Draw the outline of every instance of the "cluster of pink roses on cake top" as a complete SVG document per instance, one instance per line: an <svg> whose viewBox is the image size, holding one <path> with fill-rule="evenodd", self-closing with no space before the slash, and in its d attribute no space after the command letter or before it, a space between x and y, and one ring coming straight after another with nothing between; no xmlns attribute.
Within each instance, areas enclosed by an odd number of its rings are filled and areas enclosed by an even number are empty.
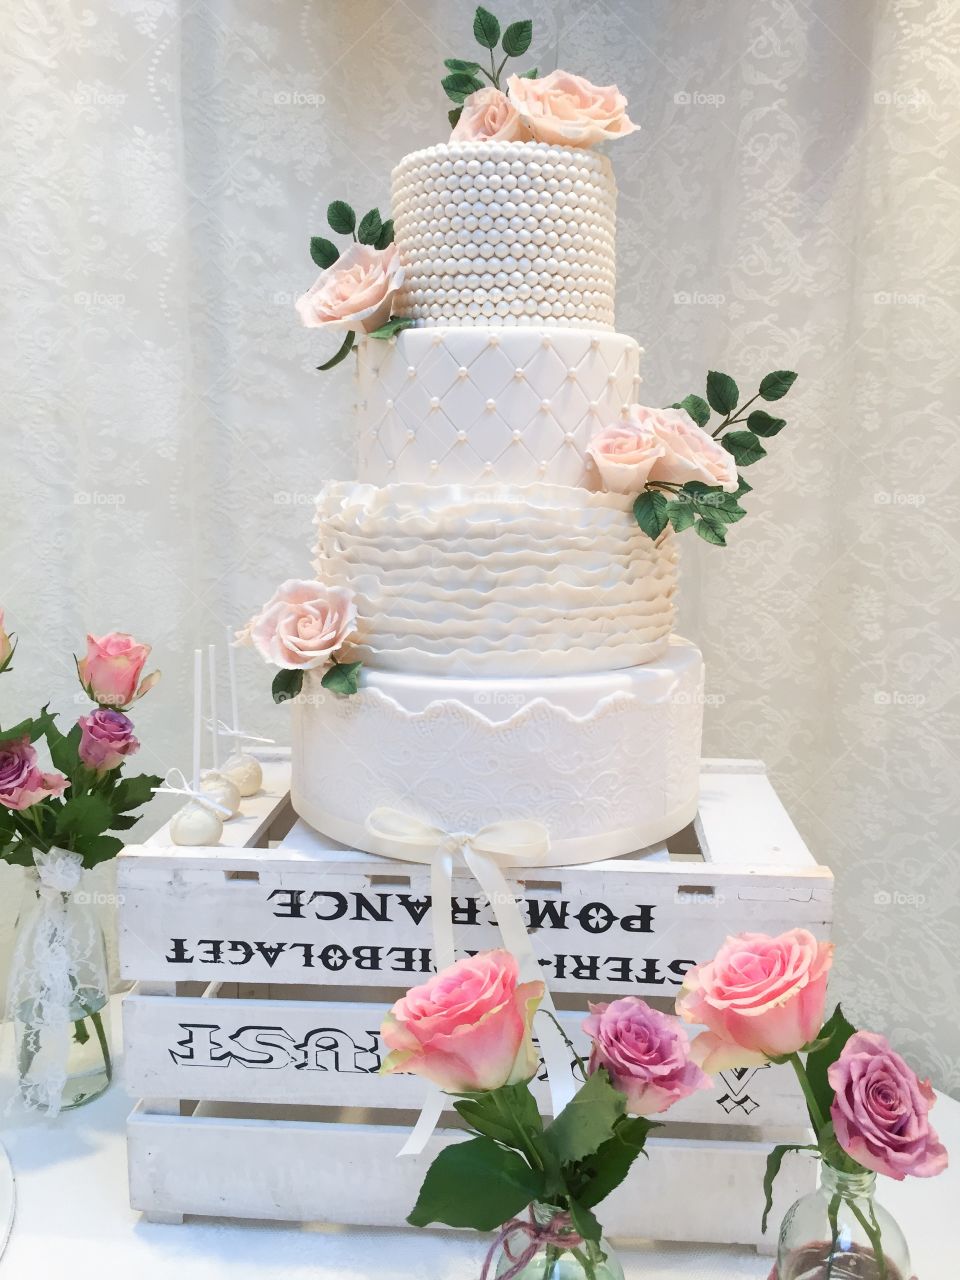
<svg viewBox="0 0 960 1280"><path fill-rule="evenodd" d="M123 843L106 831L127 829L135 820L129 815L147 801L160 778L146 775L121 781L120 771L126 760L141 748L127 710L159 680L159 672L141 676L151 648L127 634L114 632L101 637L88 634L85 654L76 661L80 683L96 708L80 716L68 734L61 734L48 709L0 734L0 849L5 858L25 864L33 853L58 845L81 853L88 865L114 855ZM3 614L0 610L0 672L9 671L15 646L5 628ZM44 768L36 744L45 740L54 769Z"/></svg>
<svg viewBox="0 0 960 1280"><path fill-rule="evenodd" d="M543 77L510 76L504 92L492 85L480 89L465 98L460 116L451 134L451 142L488 140L505 142L536 141L564 147L585 148L609 140L626 136L639 128L627 116L627 101L616 85L597 86L582 76L558 69Z"/></svg>

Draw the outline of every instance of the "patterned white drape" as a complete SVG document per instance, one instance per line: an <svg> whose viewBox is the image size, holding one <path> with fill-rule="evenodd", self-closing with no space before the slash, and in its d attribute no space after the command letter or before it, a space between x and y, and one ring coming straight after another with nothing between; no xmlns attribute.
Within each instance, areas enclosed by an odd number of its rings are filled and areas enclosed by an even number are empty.
<svg viewBox="0 0 960 1280"><path fill-rule="evenodd" d="M543 70L559 62L597 79L618 78L644 131L613 152L621 189L619 327L645 343L646 396L660 404L695 389L709 366L751 382L773 367L797 367L802 377L788 402L790 424L752 474L758 489L726 552L685 536L684 631L703 646L709 663L708 752L764 757L813 850L838 873L839 986L854 1018L881 1029L942 1087L960 1093L955 954L960 936L960 851L957 847L956 629L948 616L960 578L951 484L956 484L958 160L958 19L954 0L601 0L536 2L534 52ZM11 0L1 18L5 340L0 348L3 439L0 601L23 640L14 675L2 678L3 724L49 695L67 717L77 715L71 657L85 630L124 627L153 642L166 682L135 713L150 768L186 763L189 650L245 616L283 577L306 574L313 494L326 478L352 475L351 377L312 371L333 348L295 325L291 302L315 274L306 249L330 198L386 207L389 167L402 153L445 136L441 58L469 53L472 0L302 0L298 2L129 0L82 6L63 0ZM286 717L268 703L264 670L241 657L248 725L284 739Z"/></svg>

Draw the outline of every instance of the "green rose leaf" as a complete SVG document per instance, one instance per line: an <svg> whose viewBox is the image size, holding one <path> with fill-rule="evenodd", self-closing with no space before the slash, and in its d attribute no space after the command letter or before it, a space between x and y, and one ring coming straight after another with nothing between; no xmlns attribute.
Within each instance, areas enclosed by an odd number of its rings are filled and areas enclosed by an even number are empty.
<svg viewBox="0 0 960 1280"><path fill-rule="evenodd" d="M742 476L738 476L738 487L733 496L738 499L747 493L752 492L752 487Z"/></svg>
<svg viewBox="0 0 960 1280"><path fill-rule="evenodd" d="M322 269L326 269L338 260L339 252L333 242L323 237L315 236L310 239L310 254L314 263Z"/></svg>
<svg viewBox="0 0 960 1280"><path fill-rule="evenodd" d="M683 493L699 498L708 495L713 495L720 491L718 486L712 486L700 481L687 481L682 486Z"/></svg>
<svg viewBox="0 0 960 1280"><path fill-rule="evenodd" d="M304 676L303 669L281 669L275 676L272 683L272 696L274 701L279 704L295 697L301 692Z"/></svg>
<svg viewBox="0 0 960 1280"><path fill-rule="evenodd" d="M657 1123L642 1117L630 1117L619 1122L614 1128L613 1135L600 1145L595 1154L586 1163L586 1180L577 1191L577 1200L581 1205L592 1207L602 1201L623 1181L637 1157L644 1151L645 1142L650 1131L661 1126Z"/></svg>
<svg viewBox="0 0 960 1280"><path fill-rule="evenodd" d="M356 213L350 205L343 201L338 200L333 202L328 206L327 213L328 223L332 229L339 234L353 235L356 225Z"/></svg>
<svg viewBox="0 0 960 1280"><path fill-rule="evenodd" d="M498 19L491 13L479 5L475 12L473 26L474 35L478 43L482 46L489 49L495 48L500 39L501 29Z"/></svg>
<svg viewBox="0 0 960 1280"><path fill-rule="evenodd" d="M730 413L736 408L739 398L739 389L733 378L723 373L715 371L709 371L707 377L706 391L709 404L717 412L725 415Z"/></svg>
<svg viewBox="0 0 960 1280"><path fill-rule="evenodd" d="M791 388L798 375L794 372L781 370L770 373L763 378L760 384L759 393L762 398L768 401L775 401L784 397Z"/></svg>
<svg viewBox="0 0 960 1280"><path fill-rule="evenodd" d="M844 1016L839 1003L817 1037L820 1046L807 1054L806 1071L813 1095L823 1116L828 1118L835 1093L827 1080L827 1070L839 1057L849 1038L855 1033L855 1029Z"/></svg>
<svg viewBox="0 0 960 1280"><path fill-rule="evenodd" d="M563 1166L591 1157L609 1137L614 1124L624 1113L626 1097L612 1085L608 1072L603 1067L587 1079L567 1105L544 1131L544 1141Z"/></svg>
<svg viewBox="0 0 960 1280"><path fill-rule="evenodd" d="M386 340L405 329L416 326L416 321L408 317L392 317L377 329L370 332L367 336L375 339Z"/></svg>
<svg viewBox="0 0 960 1280"><path fill-rule="evenodd" d="M350 329L347 333L341 346L338 350L336 354L324 363L317 367L318 371L326 371L334 367L343 361L347 356L353 347L356 335L354 331Z"/></svg>
<svg viewBox="0 0 960 1280"><path fill-rule="evenodd" d="M455 128L462 114L463 106L459 106L451 109L448 113L448 119L451 129Z"/></svg>
<svg viewBox="0 0 960 1280"><path fill-rule="evenodd" d="M538 76L538 68L534 67L520 74L520 78L536 79Z"/></svg>
<svg viewBox="0 0 960 1280"><path fill-rule="evenodd" d="M375 208L366 213L360 222L357 232L357 238L361 244L375 246L383 228L383 223L379 210Z"/></svg>
<svg viewBox="0 0 960 1280"><path fill-rule="evenodd" d="M705 427L711 415L710 408L706 401L695 394L690 394L681 401L670 407L684 409L698 426Z"/></svg>
<svg viewBox="0 0 960 1280"><path fill-rule="evenodd" d="M442 79L441 83L449 99L458 104L462 104L466 98L483 87L483 83L477 77L455 71Z"/></svg>
<svg viewBox="0 0 960 1280"><path fill-rule="evenodd" d="M533 25L531 20L522 20L509 25L503 34L502 47L505 53L512 57L518 57L527 51L532 41Z"/></svg>
<svg viewBox="0 0 960 1280"><path fill-rule="evenodd" d="M121 778L117 783L110 795L110 803L115 813L126 813L141 808L153 798L154 789L162 785L164 779L155 775L144 774ZM112 822L111 829L123 829Z"/></svg>
<svg viewBox="0 0 960 1280"><path fill-rule="evenodd" d="M774 417L763 410L754 410L747 417L747 427L757 435L763 437L772 437L779 433L786 425L786 420Z"/></svg>
<svg viewBox="0 0 960 1280"><path fill-rule="evenodd" d="M79 756L79 746L82 735L81 727L76 723L65 737L55 725L51 724L45 735L52 762L55 768L73 780L80 771L81 763Z"/></svg>
<svg viewBox="0 0 960 1280"><path fill-rule="evenodd" d="M734 458L738 467L752 465L766 455L766 451L755 434L748 430L725 433L720 439L720 443Z"/></svg>
<svg viewBox="0 0 960 1280"><path fill-rule="evenodd" d="M479 1132L509 1146L517 1146L517 1124L521 1125L527 1133L536 1134L542 1132L543 1124L539 1109L526 1081L515 1084L503 1086L495 1090L466 1096L454 1103L455 1108L464 1120Z"/></svg>
<svg viewBox="0 0 960 1280"><path fill-rule="evenodd" d="M323 676L321 682L322 687L339 694L347 696L356 693L359 687L362 663L358 661L351 663L334 663Z"/></svg>
<svg viewBox="0 0 960 1280"><path fill-rule="evenodd" d="M592 1210L577 1199L571 1197L569 1201L570 1216L575 1230L583 1239L599 1244L602 1237L602 1227Z"/></svg>
<svg viewBox="0 0 960 1280"><path fill-rule="evenodd" d="M76 837L90 837L100 835L110 827L113 816L112 806L105 797L95 794L83 794L67 799L56 815L55 836L58 841L66 842Z"/></svg>
<svg viewBox="0 0 960 1280"><path fill-rule="evenodd" d="M663 493L655 490L646 490L638 496L634 503L633 510L638 524L651 540L656 540L666 527L669 520L669 502Z"/></svg>
<svg viewBox="0 0 960 1280"><path fill-rule="evenodd" d="M451 71L464 73L475 76L480 74L481 70L480 64L467 60L455 58L449 58L444 60L444 64L447 69Z"/></svg>
<svg viewBox="0 0 960 1280"><path fill-rule="evenodd" d="M723 522L716 519L710 519L706 515L702 515L695 525L697 534L705 541L712 545L726 546L726 537Z"/></svg>
<svg viewBox="0 0 960 1280"><path fill-rule="evenodd" d="M73 843L74 851L82 855L84 867L90 867L113 858L124 848L124 841L115 836L101 834L92 836L79 836L74 839Z"/></svg>
<svg viewBox="0 0 960 1280"><path fill-rule="evenodd" d="M695 515L695 509L692 502L675 501L668 504L669 520L676 533L681 533L694 523Z"/></svg>
<svg viewBox="0 0 960 1280"><path fill-rule="evenodd" d="M386 249L394 240L394 219L387 219L382 224L381 232L376 242L375 247L379 250Z"/></svg>
<svg viewBox="0 0 960 1280"><path fill-rule="evenodd" d="M766 1232L769 1214L772 1207L773 1193L773 1186L786 1154L792 1151L817 1151L817 1147L795 1144L782 1144L774 1147L767 1156L765 1175L763 1181L763 1188L765 1196L765 1205L762 1217L761 1229L762 1233Z"/></svg>
<svg viewBox="0 0 960 1280"><path fill-rule="evenodd" d="M490 1138L482 1136L446 1147L435 1159L424 1180L415 1207L407 1219L412 1226L424 1227L436 1222L455 1227L467 1227L482 1231L494 1230L541 1196L544 1185L543 1176L531 1169L518 1153L505 1149Z"/></svg>
<svg viewBox="0 0 960 1280"><path fill-rule="evenodd" d="M19 722L5 731L0 731L0 744L28 737L32 743L52 731L59 733L56 729L55 718L48 710L48 706L44 706L39 714L35 717L31 717Z"/></svg>

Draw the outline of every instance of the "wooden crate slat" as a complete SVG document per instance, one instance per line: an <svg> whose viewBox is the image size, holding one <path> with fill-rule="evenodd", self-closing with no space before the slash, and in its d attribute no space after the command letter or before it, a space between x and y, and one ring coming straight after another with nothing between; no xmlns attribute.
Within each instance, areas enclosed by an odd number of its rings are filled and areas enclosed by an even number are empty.
<svg viewBox="0 0 960 1280"><path fill-rule="evenodd" d="M173 1097L222 1101L399 1109L421 1106L425 1095L423 1082L410 1075L377 1075L385 1052L378 1031L390 1002L387 997L368 1003L333 999L223 998L216 987L213 996L202 998L143 995L138 990L124 999L124 1086L135 1096L149 1099ZM701 1091L673 1107L665 1119L672 1123L797 1127L804 1124L806 1112L796 1081L790 1071L767 1067L723 1074L712 1091ZM589 1040L580 1028L587 1010L559 1012L564 1029L583 1057L589 1054ZM549 1107L548 1089L539 1081L535 1089L543 1110Z"/></svg>
<svg viewBox="0 0 960 1280"><path fill-rule="evenodd" d="M422 1156L400 1159L396 1154L407 1134L406 1128L394 1125L333 1123L324 1124L293 1118L271 1118L268 1107L239 1117L214 1104L205 1104L193 1117L151 1116L138 1107L128 1121L131 1204L136 1209L169 1215L192 1214L326 1222L364 1226L398 1226L411 1210L417 1188L440 1147L459 1138L450 1130L437 1132ZM653 1138L648 1142L649 1160L638 1160L627 1180L602 1204L601 1217L611 1238L709 1241L774 1246L760 1235L763 1172L771 1142ZM816 1172L813 1160L791 1154L785 1160L777 1185L771 1222L777 1223L794 1200L815 1186ZM698 1188L698 1195L677 1196L677 1188Z"/></svg>

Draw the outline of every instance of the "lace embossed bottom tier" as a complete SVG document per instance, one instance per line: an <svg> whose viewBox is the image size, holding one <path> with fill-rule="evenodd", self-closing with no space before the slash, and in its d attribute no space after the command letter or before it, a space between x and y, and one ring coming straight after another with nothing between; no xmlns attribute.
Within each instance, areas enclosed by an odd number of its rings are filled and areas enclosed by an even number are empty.
<svg viewBox="0 0 960 1280"><path fill-rule="evenodd" d="M292 801L298 814L319 831L351 847L385 855L398 854L367 829L368 817L378 807L398 810L447 832L474 832L497 820L530 819L544 824L550 833L550 865L573 864L621 855L665 839L693 820L697 808L702 711L703 661L695 645L673 637L663 658L643 665L574 676L521 678L463 678L409 674L364 668L360 692L348 698L325 691L311 672L294 707Z"/></svg>

